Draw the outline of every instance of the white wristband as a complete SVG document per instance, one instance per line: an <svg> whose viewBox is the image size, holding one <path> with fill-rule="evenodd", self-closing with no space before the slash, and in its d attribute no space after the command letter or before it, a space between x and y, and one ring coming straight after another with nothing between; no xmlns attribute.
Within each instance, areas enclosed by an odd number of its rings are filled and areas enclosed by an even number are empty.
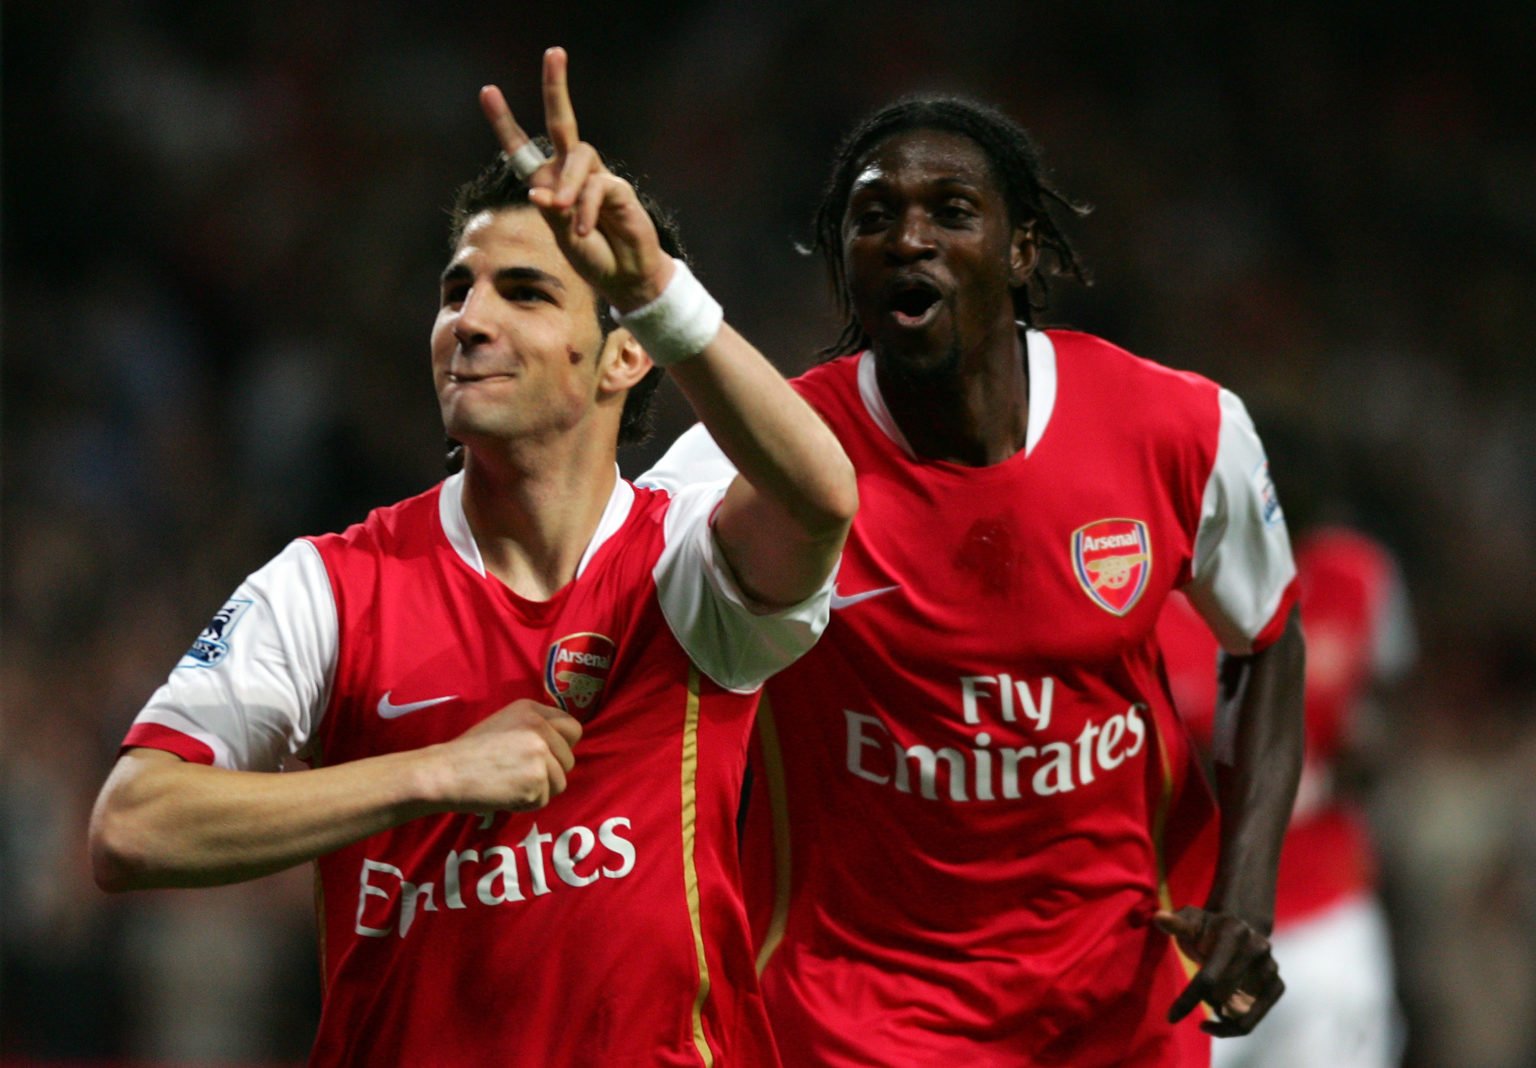
<svg viewBox="0 0 1536 1068"><path fill-rule="evenodd" d="M716 338L723 320L723 310L682 260L674 258L675 271L664 291L649 303L626 314L612 308L614 319L633 334L657 366L666 367L696 355Z"/></svg>

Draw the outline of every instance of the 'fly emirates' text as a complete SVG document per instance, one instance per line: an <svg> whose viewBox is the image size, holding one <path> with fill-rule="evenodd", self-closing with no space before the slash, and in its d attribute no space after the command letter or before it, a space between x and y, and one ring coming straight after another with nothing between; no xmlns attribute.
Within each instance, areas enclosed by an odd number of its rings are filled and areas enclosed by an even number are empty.
<svg viewBox="0 0 1536 1068"><path fill-rule="evenodd" d="M949 802L1017 800L1027 791L1040 797L1069 792L1094 781L1097 774L1112 771L1142 751L1146 740L1145 705L1138 702L1100 722L1087 721L1074 740L1019 746L994 746L991 733L979 730L969 747L903 746L896 742L879 718L845 709L847 771L862 779L937 801L942 787ZM1009 724L1026 720L1039 732L1050 727L1057 681L1049 675L1034 684L1002 674L995 676L967 676L959 679L961 709L965 723L981 726L983 710Z"/></svg>
<svg viewBox="0 0 1536 1068"><path fill-rule="evenodd" d="M419 911L457 910L477 906L500 906L546 895L561 886L580 889L602 878L621 879L635 869L636 847L624 834L632 825L627 817L615 817L604 820L596 830L578 824L555 836L540 831L536 822L516 846L502 845L447 851L439 881L410 882L397 865L366 858L361 865L356 933L368 937L406 936Z"/></svg>

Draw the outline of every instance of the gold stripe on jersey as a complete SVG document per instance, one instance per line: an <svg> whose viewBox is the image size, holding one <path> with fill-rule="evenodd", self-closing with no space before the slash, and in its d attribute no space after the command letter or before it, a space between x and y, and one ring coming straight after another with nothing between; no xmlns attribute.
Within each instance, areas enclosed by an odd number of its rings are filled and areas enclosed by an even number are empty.
<svg viewBox="0 0 1536 1068"><path fill-rule="evenodd" d="M1152 841L1155 857L1159 904L1164 910L1173 911L1173 906L1166 873L1166 859L1164 849L1164 829L1171 805L1173 780L1171 763L1161 730L1154 724L1153 734L1157 741L1161 785L1152 827Z"/></svg>
<svg viewBox="0 0 1536 1068"><path fill-rule="evenodd" d="M774 892L772 912L756 962L759 976L783 939L787 924L791 869L789 823L782 756L770 701L766 693L761 699L757 716L757 725L765 772L764 792L767 796L771 814L774 870Z"/></svg>
<svg viewBox="0 0 1536 1068"><path fill-rule="evenodd" d="M699 975L699 984L691 1011L693 1043L706 1068L714 1065L714 1056L705 1035L702 1014L709 993L710 981L702 928L699 884L695 860L697 808L698 734L700 714L700 675L696 666L690 664L681 762L682 816L682 851L685 892Z"/></svg>

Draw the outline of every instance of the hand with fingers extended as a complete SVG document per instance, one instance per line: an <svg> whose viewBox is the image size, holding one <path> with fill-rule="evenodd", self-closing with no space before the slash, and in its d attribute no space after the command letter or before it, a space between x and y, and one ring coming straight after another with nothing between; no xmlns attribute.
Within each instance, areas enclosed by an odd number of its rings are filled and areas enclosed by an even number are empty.
<svg viewBox="0 0 1536 1068"><path fill-rule="evenodd" d="M574 749L582 734L581 724L567 713L531 700L516 700L449 742L436 746L432 768L435 811L480 812L491 810L522 811L541 808L566 789L568 772L575 766Z"/></svg>
<svg viewBox="0 0 1536 1068"><path fill-rule="evenodd" d="M1203 1001L1214 1008L1218 1019L1201 1024L1203 1030L1219 1038L1249 1034L1282 996L1285 987L1271 953L1270 939L1253 925L1229 913L1186 907L1175 912L1157 911L1153 921L1160 930L1177 939L1184 954L1201 965L1199 971L1169 1009L1169 1020L1177 1023Z"/></svg>
<svg viewBox="0 0 1536 1068"><path fill-rule="evenodd" d="M622 313L642 307L660 294L672 276L673 261L661 248L656 231L633 186L609 171L594 147L580 139L567 81L568 57L562 48L550 48L543 57L543 94L546 130L555 154L527 176L530 201L542 212L572 266ZM479 102L504 151L515 160L530 158L531 139L515 119L500 88L492 85L482 88Z"/></svg>

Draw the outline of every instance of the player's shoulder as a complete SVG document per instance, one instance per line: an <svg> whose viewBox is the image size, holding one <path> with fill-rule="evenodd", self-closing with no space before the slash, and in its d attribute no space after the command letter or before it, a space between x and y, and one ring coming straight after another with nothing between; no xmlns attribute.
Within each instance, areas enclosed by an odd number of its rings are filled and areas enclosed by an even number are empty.
<svg viewBox="0 0 1536 1068"><path fill-rule="evenodd" d="M1058 381L1058 403L1090 414L1097 423L1107 414L1112 414L1114 423L1135 435L1148 434L1181 438L1193 431L1202 437L1213 435L1220 426L1222 386L1193 371L1180 370L1139 355L1096 335L1074 330L1051 329L1044 332L1054 347Z"/></svg>
<svg viewBox="0 0 1536 1068"><path fill-rule="evenodd" d="M635 484L626 479L617 490L616 496L628 500L622 515L615 515L611 505L596 535L597 542L588 566L594 572L607 570L623 561L648 571L665 546L670 515L693 491L691 484L678 488Z"/></svg>
<svg viewBox="0 0 1536 1068"><path fill-rule="evenodd" d="M676 491L672 488L655 485L631 483L634 497L624 526L648 526L661 523L676 497Z"/></svg>
<svg viewBox="0 0 1536 1068"><path fill-rule="evenodd" d="M824 403L835 397L857 395L858 385L858 370L862 352L832 358L820 363L790 379L790 385L815 407L822 407Z"/></svg>
<svg viewBox="0 0 1536 1068"><path fill-rule="evenodd" d="M1221 388L1216 382L1196 372L1178 369L1132 352L1102 337L1081 331L1055 328L1044 331L1056 350L1058 365L1070 364L1089 372L1092 379L1106 384L1123 383L1144 389L1151 388L1169 393L1213 398Z"/></svg>
<svg viewBox="0 0 1536 1068"><path fill-rule="evenodd" d="M390 553L408 550L430 539L440 527L439 506L443 483L439 483L422 492L390 505L375 508L362 519L341 531L311 536L307 538L324 556Z"/></svg>

